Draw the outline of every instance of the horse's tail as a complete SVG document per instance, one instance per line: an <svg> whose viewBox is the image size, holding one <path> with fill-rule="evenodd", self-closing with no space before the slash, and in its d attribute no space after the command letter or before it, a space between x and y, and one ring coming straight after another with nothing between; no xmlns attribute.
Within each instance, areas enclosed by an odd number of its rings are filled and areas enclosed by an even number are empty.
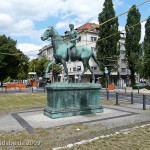
<svg viewBox="0 0 150 150"><path fill-rule="evenodd" d="M92 57L96 63L100 68L101 64L104 66L104 64L103 63L98 61L94 53L92 51Z"/></svg>

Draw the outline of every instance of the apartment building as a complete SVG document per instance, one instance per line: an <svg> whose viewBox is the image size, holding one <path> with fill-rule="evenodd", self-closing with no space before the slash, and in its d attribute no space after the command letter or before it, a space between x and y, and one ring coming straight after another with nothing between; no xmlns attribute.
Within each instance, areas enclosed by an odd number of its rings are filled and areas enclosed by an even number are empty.
<svg viewBox="0 0 150 150"><path fill-rule="evenodd" d="M98 38L98 30L99 26L97 24L93 23L87 23L75 29L78 31L80 38L76 45L78 46L82 46L90 48L96 55L96 42ZM122 33L118 44L120 44L120 58L118 61L118 67L116 70L116 72L112 72L110 75L110 83L114 83L116 85L122 86L126 86L127 80L127 74L129 74L129 70L127 68L125 60L125 49L124 45L125 39L125 35L126 34ZM67 63L69 77L70 77L71 82L77 82L78 76L80 74L81 74L84 68L82 62L78 61L74 61L76 62ZM45 55L48 59L53 60L53 49L51 45L47 45L40 49L38 55L38 59L40 59L42 55ZM92 58L89 61L89 63L92 68L93 69L96 81L102 77L103 76L103 72L99 70L98 66L97 65ZM92 75L90 71L88 70L83 77L81 82L91 82L92 78ZM67 80L63 69L62 74L60 74L59 81L63 82L63 81ZM51 74L50 72L50 76L51 78Z"/></svg>

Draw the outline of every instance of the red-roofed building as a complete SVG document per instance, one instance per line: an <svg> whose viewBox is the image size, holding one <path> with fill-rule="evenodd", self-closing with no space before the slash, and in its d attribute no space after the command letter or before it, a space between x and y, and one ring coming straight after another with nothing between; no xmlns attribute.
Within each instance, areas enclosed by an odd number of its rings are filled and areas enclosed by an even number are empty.
<svg viewBox="0 0 150 150"><path fill-rule="evenodd" d="M99 25L94 23L88 23L90 22L86 23L83 25L75 29L78 31L86 31L84 30L92 31L96 31L94 30L98 31Z"/></svg>

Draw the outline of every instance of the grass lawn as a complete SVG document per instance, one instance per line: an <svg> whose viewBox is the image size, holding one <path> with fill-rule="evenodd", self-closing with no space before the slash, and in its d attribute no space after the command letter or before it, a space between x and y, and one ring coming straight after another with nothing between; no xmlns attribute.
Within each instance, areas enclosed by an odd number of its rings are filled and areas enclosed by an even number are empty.
<svg viewBox="0 0 150 150"><path fill-rule="evenodd" d="M150 124L149 126L142 128L137 129L129 133L124 134L122 133L111 137L107 137L102 139L96 140L90 143L79 145L72 148L70 149L83 150L102 150L149 150L150 148Z"/></svg>
<svg viewBox="0 0 150 150"><path fill-rule="evenodd" d="M35 93L37 94L27 93L29 94L25 93L21 93L17 94L1 94L0 97L0 114L4 113L5 112L10 112L12 111L25 109L36 108L42 107L44 108L46 104L46 94L41 94L41 93L39 94ZM114 105L115 103L115 101L113 100L102 100L101 103L103 105ZM121 102L123 101L119 102L119 105L125 105L130 103L127 102Z"/></svg>
<svg viewBox="0 0 150 150"><path fill-rule="evenodd" d="M114 100L101 100L101 104L104 105L115 105L116 103L116 101ZM119 100L118 105L126 105L131 104L129 102L125 101L120 101Z"/></svg>
<svg viewBox="0 0 150 150"><path fill-rule="evenodd" d="M41 129L43 128L35 129L35 134L28 134L25 132L17 132L13 131L8 133L9 132L0 132L0 147L4 150L8 148L14 148L18 150L23 149L27 149L34 150L38 149L45 150L52 150L52 148L57 147L63 147L67 145L68 144L75 143L83 140L87 140L97 136L114 134L116 132L112 130L107 130L103 127L99 126L94 126L82 124L76 124L74 125L73 125L57 127L49 129ZM77 145L71 148L73 150L75 149L80 150L133 150L149 150L150 148L150 125L143 128L133 129L130 133L126 134L122 133L108 137L107 137L89 142L85 144L79 145ZM14 143L18 146L9 146L4 145L4 142L9 142ZM95 129L100 129L98 130ZM3 141L3 146L2 144ZM68 149L67 147L66 150Z"/></svg>
<svg viewBox="0 0 150 150"><path fill-rule="evenodd" d="M1 94L0 97L0 113L13 111L16 110L27 109L31 108L35 108L44 107L46 103L46 94L32 94L20 93L18 94Z"/></svg>

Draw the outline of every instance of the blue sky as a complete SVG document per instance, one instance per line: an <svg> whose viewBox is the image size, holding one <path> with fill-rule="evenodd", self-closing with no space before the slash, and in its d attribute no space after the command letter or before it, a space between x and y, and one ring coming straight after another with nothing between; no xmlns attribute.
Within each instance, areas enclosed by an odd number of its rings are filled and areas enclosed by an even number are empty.
<svg viewBox="0 0 150 150"><path fill-rule="evenodd" d="M49 26L54 26L59 33L63 35L66 30L69 30L68 25L69 23L73 23L77 27L87 22L98 23L98 14L102 11L104 0L29 0L31 1L23 0L0 0L0 34L5 34L11 37L15 40L17 40L17 47L23 51L27 55L32 59L37 57L38 50L50 42L44 42L39 39L43 31ZM128 10L133 4L138 5L147 0L113 0L114 8L117 16L122 13ZM141 14L141 21L147 19L150 14L150 1L143 5L138 8ZM127 13L119 18L119 26L120 30L124 29L126 23ZM144 27L145 21L142 25L142 40L144 36Z"/></svg>

